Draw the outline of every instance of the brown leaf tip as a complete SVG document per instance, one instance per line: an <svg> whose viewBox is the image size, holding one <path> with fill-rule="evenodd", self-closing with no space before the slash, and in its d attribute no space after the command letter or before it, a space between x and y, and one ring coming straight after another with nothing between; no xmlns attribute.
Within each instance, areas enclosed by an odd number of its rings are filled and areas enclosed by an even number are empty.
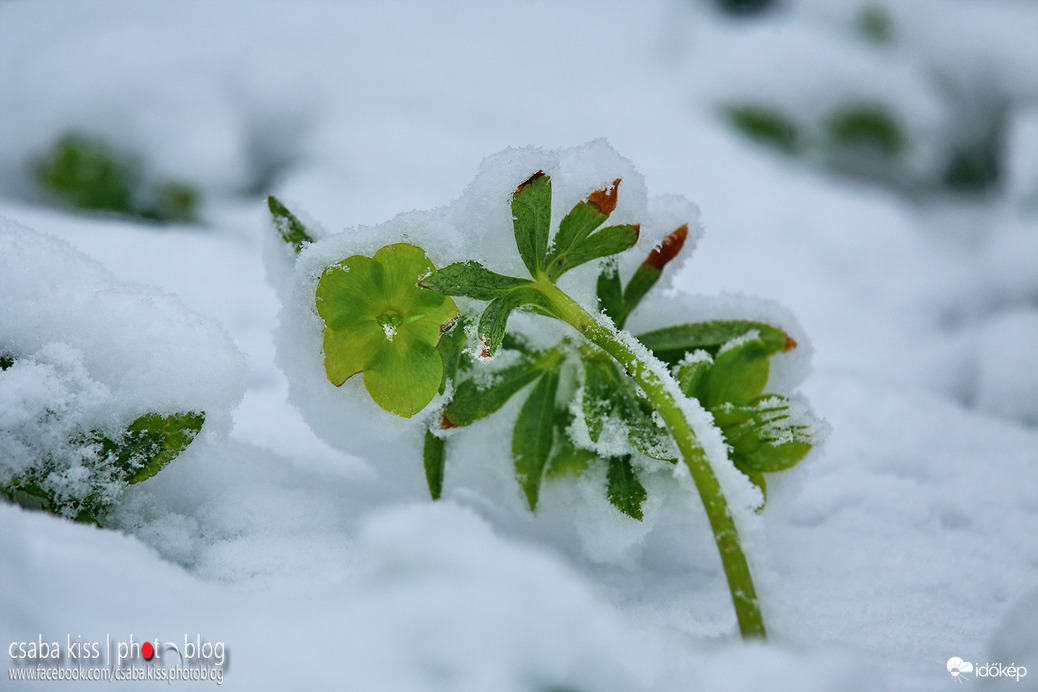
<svg viewBox="0 0 1038 692"><path fill-rule="evenodd" d="M783 347L783 352L787 352L792 350L796 348L799 344L791 337L787 335Z"/></svg>
<svg viewBox="0 0 1038 692"><path fill-rule="evenodd" d="M598 208L601 213L608 216L615 210L617 202L618 189L621 179L617 178L609 188L594 191L588 196L587 201Z"/></svg>
<svg viewBox="0 0 1038 692"><path fill-rule="evenodd" d="M686 223L664 238L659 245L652 250L644 263L652 266L661 271L681 250L687 238L688 232L688 227Z"/></svg>
<svg viewBox="0 0 1038 692"><path fill-rule="evenodd" d="M445 430L450 429L457 427L451 420L443 413L441 421L441 429Z"/></svg>
<svg viewBox="0 0 1038 692"><path fill-rule="evenodd" d="M446 323L442 324L440 328L440 335L442 336L453 329L458 322L459 318L458 314Z"/></svg>
<svg viewBox="0 0 1038 692"><path fill-rule="evenodd" d="M531 176L526 180L519 185L515 191L514 195L518 195L522 190L525 186L531 183L535 180L546 175L543 170L539 170Z"/></svg>

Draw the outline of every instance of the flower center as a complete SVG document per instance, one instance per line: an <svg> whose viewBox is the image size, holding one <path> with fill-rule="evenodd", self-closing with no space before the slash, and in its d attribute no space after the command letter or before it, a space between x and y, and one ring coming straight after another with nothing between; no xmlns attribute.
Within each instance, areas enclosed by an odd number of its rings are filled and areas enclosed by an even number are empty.
<svg viewBox="0 0 1038 692"><path fill-rule="evenodd" d="M397 329L404 320L403 316L397 311L392 309L388 309L376 318L382 327L388 341L393 341L397 331Z"/></svg>

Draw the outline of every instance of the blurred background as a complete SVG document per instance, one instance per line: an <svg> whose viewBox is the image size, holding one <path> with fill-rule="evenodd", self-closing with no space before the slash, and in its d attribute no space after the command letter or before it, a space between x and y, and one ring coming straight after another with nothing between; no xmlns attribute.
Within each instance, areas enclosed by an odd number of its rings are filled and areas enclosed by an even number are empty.
<svg viewBox="0 0 1038 692"><path fill-rule="evenodd" d="M707 234L684 282L693 291L745 291L775 298L800 315L818 350L817 364L919 386L1031 425L1038 420L1038 366L1030 345L1038 340L1038 6L1031 0L888 2L878 0L660 0L652 2L28 2L0 4L0 198L7 214L41 210L142 221L156 233L223 234L259 241L263 198L271 191L293 202L331 230L380 222L402 211L445 204L461 193L484 156L511 145L565 146L603 137L640 167L653 193L680 193L700 205Z"/></svg>

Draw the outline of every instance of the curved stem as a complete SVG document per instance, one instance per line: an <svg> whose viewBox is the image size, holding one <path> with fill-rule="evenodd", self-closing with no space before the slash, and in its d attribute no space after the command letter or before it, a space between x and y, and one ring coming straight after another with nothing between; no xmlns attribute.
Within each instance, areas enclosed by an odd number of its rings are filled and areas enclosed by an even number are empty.
<svg viewBox="0 0 1038 692"><path fill-rule="evenodd" d="M689 469L709 519L727 579L742 638L765 638L766 633L752 577L739 540L737 529L719 482L674 392L680 391L668 373L661 374L634 351L617 330L602 323L545 277L536 280L538 287L549 300L558 316L576 329L586 338L617 360L637 383L663 419Z"/></svg>

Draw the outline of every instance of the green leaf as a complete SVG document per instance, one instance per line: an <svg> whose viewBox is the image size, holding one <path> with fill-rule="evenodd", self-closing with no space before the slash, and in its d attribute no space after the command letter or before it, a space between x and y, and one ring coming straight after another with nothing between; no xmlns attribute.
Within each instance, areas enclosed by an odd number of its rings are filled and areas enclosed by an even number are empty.
<svg viewBox="0 0 1038 692"><path fill-rule="evenodd" d="M103 501L101 492L103 485L113 481L135 484L153 476L181 453L195 438L203 425L205 415L201 412L184 412L167 415L148 413L134 420L123 434L114 439L97 432L77 436L69 441L70 446L87 448L90 453L83 456L89 467L91 491L85 498L62 495L41 481L53 470L53 460L43 459L40 466L0 487L0 495L28 509L43 510L53 514L71 517L76 521L99 525L109 511L108 501Z"/></svg>
<svg viewBox="0 0 1038 692"><path fill-rule="evenodd" d="M905 149L905 136L895 118L882 107L868 104L864 104L843 109L831 116L828 124L830 135L835 142L846 147L867 148L891 158Z"/></svg>
<svg viewBox="0 0 1038 692"><path fill-rule="evenodd" d="M136 215L137 210L133 200L134 190L139 184L139 175L130 161L117 153L103 140L71 133L65 135L57 142L48 156L36 162L35 171L38 182L49 192L74 207L81 209L110 211Z"/></svg>
<svg viewBox="0 0 1038 692"><path fill-rule="evenodd" d="M452 426L466 426L497 411L516 393L539 377L545 370L556 366L563 356L555 351L547 354L537 353L530 355L522 354L517 362L497 372L495 382L489 386L482 388L472 379L464 379L457 385L453 398L444 411L444 417Z"/></svg>
<svg viewBox="0 0 1038 692"><path fill-rule="evenodd" d="M631 464L630 456L608 458L609 463L607 475L607 497L611 504L624 514L640 521L643 519L642 505L647 496L647 492L639 480Z"/></svg>
<svg viewBox="0 0 1038 692"><path fill-rule="evenodd" d="M6 353L0 352L0 371L6 370L13 366L14 362L14 357Z"/></svg>
<svg viewBox="0 0 1038 692"><path fill-rule="evenodd" d="M441 496L443 487L445 466L445 440L437 436L431 431L427 431L425 435L423 454L425 471L430 494L433 500L438 500Z"/></svg>
<svg viewBox="0 0 1038 692"><path fill-rule="evenodd" d="M540 487L551 451L554 437L555 402L559 379L558 370L548 370L533 388L528 398L521 409L514 428L512 443L512 449L517 478L523 490L531 510L535 510L538 500Z"/></svg>
<svg viewBox="0 0 1038 692"><path fill-rule="evenodd" d="M478 329L479 335L484 344L487 355L493 355L501 344L505 334L508 317L517 308L528 305L533 305L550 314L552 309L550 304L540 290L531 286L524 286L515 289L489 303L481 316Z"/></svg>
<svg viewBox="0 0 1038 692"><path fill-rule="evenodd" d="M654 247L647 258L639 267L626 286L623 296L623 309L618 327L622 328L628 315L636 308L647 293L658 281L666 265L670 263L679 253L683 247L688 235L688 225L682 225L663 239L658 246Z"/></svg>
<svg viewBox="0 0 1038 692"><path fill-rule="evenodd" d="M134 484L154 476L171 461L184 451L195 438L201 429L205 419L205 412L183 412L164 416L156 413L148 413L136 419L128 428L119 446L117 462L120 466L132 472L127 479L127 483Z"/></svg>
<svg viewBox="0 0 1038 692"><path fill-rule="evenodd" d="M667 431L657 425L651 413L651 406L637 395L629 378L622 374L614 360L600 352L587 350L581 353L585 376L582 408L589 435L593 442L598 442L607 419L617 420L624 426L628 438L637 450L650 457L665 460L674 460Z"/></svg>
<svg viewBox="0 0 1038 692"><path fill-rule="evenodd" d="M702 349L715 356L724 344L753 330L757 332L771 354L796 348L797 343L782 330L763 323L743 320L717 320L707 322L693 323L665 328L641 334L637 338L659 358L671 366L675 365L684 358L685 354Z"/></svg>
<svg viewBox="0 0 1038 692"><path fill-rule="evenodd" d="M560 409L556 411L555 428L555 443L545 474L546 478L559 478L569 474L580 475L589 467L590 463L597 455L592 451L576 447L573 443L567 431L573 417L567 409Z"/></svg>
<svg viewBox="0 0 1038 692"><path fill-rule="evenodd" d="M449 265L432 273L432 274L419 282L422 287L434 290L450 296L462 296L487 301L503 296L515 288L530 284L529 280L515 278L495 273L474 261Z"/></svg>
<svg viewBox="0 0 1038 692"><path fill-rule="evenodd" d="M566 272L589 261L603 257L614 255L633 247L637 242L639 234L639 225L620 225L604 228L577 243L567 252L556 257L547 269L549 279L554 282Z"/></svg>
<svg viewBox="0 0 1038 692"><path fill-rule="evenodd" d="M304 244L314 242L313 236L307 231L305 226L285 205L272 195L268 195L268 207L272 217L275 229L286 243L298 254Z"/></svg>
<svg viewBox="0 0 1038 692"><path fill-rule="evenodd" d="M763 107L751 105L727 107L726 114L732 125L744 135L761 143L774 147L787 153L795 153L801 146L799 130L794 122L780 112Z"/></svg>
<svg viewBox="0 0 1038 692"><path fill-rule="evenodd" d="M585 350L581 355L584 372L584 382L582 402L582 409L588 432L592 442L598 442L607 419L611 417L622 420L636 408L628 394L628 385L617 369L612 359L600 352Z"/></svg>
<svg viewBox="0 0 1038 692"><path fill-rule="evenodd" d="M809 427L802 417L791 414L789 399L778 395L767 395L745 405L727 404L711 409L716 422L733 450L732 457L737 464L754 471L763 472L777 472L793 466L806 456L812 447Z"/></svg>
<svg viewBox="0 0 1038 692"><path fill-rule="evenodd" d="M448 323L436 348L443 365L443 372L439 390L441 394L445 391L447 382L455 379L463 354L466 336L465 331L468 321L465 316L461 316L452 324Z"/></svg>
<svg viewBox="0 0 1038 692"><path fill-rule="evenodd" d="M721 351L716 357L706 374L700 399L706 407L710 408L722 403L730 403L738 405L747 404L761 395L767 383L769 372L769 351L767 346L762 340L752 339Z"/></svg>
<svg viewBox="0 0 1038 692"><path fill-rule="evenodd" d="M616 179L610 187L591 193L586 200L578 203L562 220L548 256L548 264L557 257L569 251L583 240L593 231L604 223L615 208L617 200L617 191L621 179Z"/></svg>
<svg viewBox="0 0 1038 692"><path fill-rule="evenodd" d="M550 229L551 205L551 186L550 177L539 171L519 186L513 196L511 205L513 220L513 227L517 248L531 276L536 276L545 263Z"/></svg>
<svg viewBox="0 0 1038 692"><path fill-rule="evenodd" d="M623 297L623 291L616 262L607 262L600 272L597 282L596 291L599 307L602 312L611 319L617 328L621 329L626 318Z"/></svg>
<svg viewBox="0 0 1038 692"><path fill-rule="evenodd" d="M359 372L363 372L365 386L374 401L384 409L408 418L426 407L443 385L444 365L437 347L443 331L450 329L458 315L457 307L448 296L418 286L418 281L433 271L432 263L420 248L402 243L383 247L372 257L352 256L323 271L316 292L316 308L326 327L324 338L325 368L330 381L337 386Z"/></svg>
<svg viewBox="0 0 1038 692"><path fill-rule="evenodd" d="M702 401L705 396L705 387L707 376L712 364L712 359L704 350L695 353L702 357L685 358L679 365L676 374L676 378L683 393L687 396Z"/></svg>

